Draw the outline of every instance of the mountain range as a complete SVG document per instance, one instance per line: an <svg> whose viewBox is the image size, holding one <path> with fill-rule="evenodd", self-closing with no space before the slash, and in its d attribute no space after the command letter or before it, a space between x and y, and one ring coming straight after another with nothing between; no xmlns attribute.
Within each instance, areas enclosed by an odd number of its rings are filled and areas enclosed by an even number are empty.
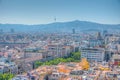
<svg viewBox="0 0 120 80"><path fill-rule="evenodd" d="M78 32L83 31L94 31L109 30L120 30L120 24L101 24L93 22L86 21L82 21L76 20L75 21L65 22L58 22L47 24L31 25L15 24L0 24L0 30L4 32L10 32L11 29L14 29L15 32L72 32L72 29L74 29Z"/></svg>

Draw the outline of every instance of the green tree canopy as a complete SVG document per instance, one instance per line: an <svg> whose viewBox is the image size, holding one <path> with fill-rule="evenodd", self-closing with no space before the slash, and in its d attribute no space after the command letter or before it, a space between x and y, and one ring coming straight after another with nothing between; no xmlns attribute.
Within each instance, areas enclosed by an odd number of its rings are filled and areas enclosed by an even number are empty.
<svg viewBox="0 0 120 80"><path fill-rule="evenodd" d="M48 61L44 62L38 61L35 62L35 66L38 67L42 65L56 65L60 63L61 62L76 62L80 61L81 53L79 52L72 52L74 53L70 53L70 56L66 58L58 58Z"/></svg>
<svg viewBox="0 0 120 80"><path fill-rule="evenodd" d="M0 80L10 80L15 76L12 74L7 73L3 74L0 74Z"/></svg>

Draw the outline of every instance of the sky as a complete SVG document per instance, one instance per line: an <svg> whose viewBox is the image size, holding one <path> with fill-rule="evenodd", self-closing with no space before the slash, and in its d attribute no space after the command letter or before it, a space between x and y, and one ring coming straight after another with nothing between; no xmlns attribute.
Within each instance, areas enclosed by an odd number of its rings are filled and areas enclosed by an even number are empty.
<svg viewBox="0 0 120 80"><path fill-rule="evenodd" d="M0 23L7 24L5 23L14 24L44 24L51 23L55 22L55 18L56 18L56 22L64 22L77 20L84 21L88 21L100 23L107 24L120 24L120 0L0 0Z"/></svg>

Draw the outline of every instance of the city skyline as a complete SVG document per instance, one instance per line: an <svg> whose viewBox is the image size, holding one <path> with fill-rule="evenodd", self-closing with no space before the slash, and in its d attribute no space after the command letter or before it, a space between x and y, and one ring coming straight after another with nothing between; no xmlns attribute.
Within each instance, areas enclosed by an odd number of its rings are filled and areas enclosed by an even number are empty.
<svg viewBox="0 0 120 80"><path fill-rule="evenodd" d="M0 80L120 80L120 0L0 0Z"/></svg>
<svg viewBox="0 0 120 80"><path fill-rule="evenodd" d="M92 1L86 0L75 0L77 1L71 0L72 1L64 0L49 0L51 1L45 0L0 0L0 23L4 24L8 23L11 24L46 24L56 22L64 22L78 20L83 21L87 21L100 23L105 24L120 24L120 4L120 0L90 0Z"/></svg>

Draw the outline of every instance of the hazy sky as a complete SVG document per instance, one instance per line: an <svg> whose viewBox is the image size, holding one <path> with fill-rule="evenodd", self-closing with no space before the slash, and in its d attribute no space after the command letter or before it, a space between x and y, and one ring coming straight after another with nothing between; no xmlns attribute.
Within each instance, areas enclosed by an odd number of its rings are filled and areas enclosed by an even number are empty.
<svg viewBox="0 0 120 80"><path fill-rule="evenodd" d="M101 23L108 24L120 24L120 0L0 0L0 23L23 24L42 24L55 22L54 21L55 16L57 20L57 22L71 21L74 20L89 21Z"/></svg>

